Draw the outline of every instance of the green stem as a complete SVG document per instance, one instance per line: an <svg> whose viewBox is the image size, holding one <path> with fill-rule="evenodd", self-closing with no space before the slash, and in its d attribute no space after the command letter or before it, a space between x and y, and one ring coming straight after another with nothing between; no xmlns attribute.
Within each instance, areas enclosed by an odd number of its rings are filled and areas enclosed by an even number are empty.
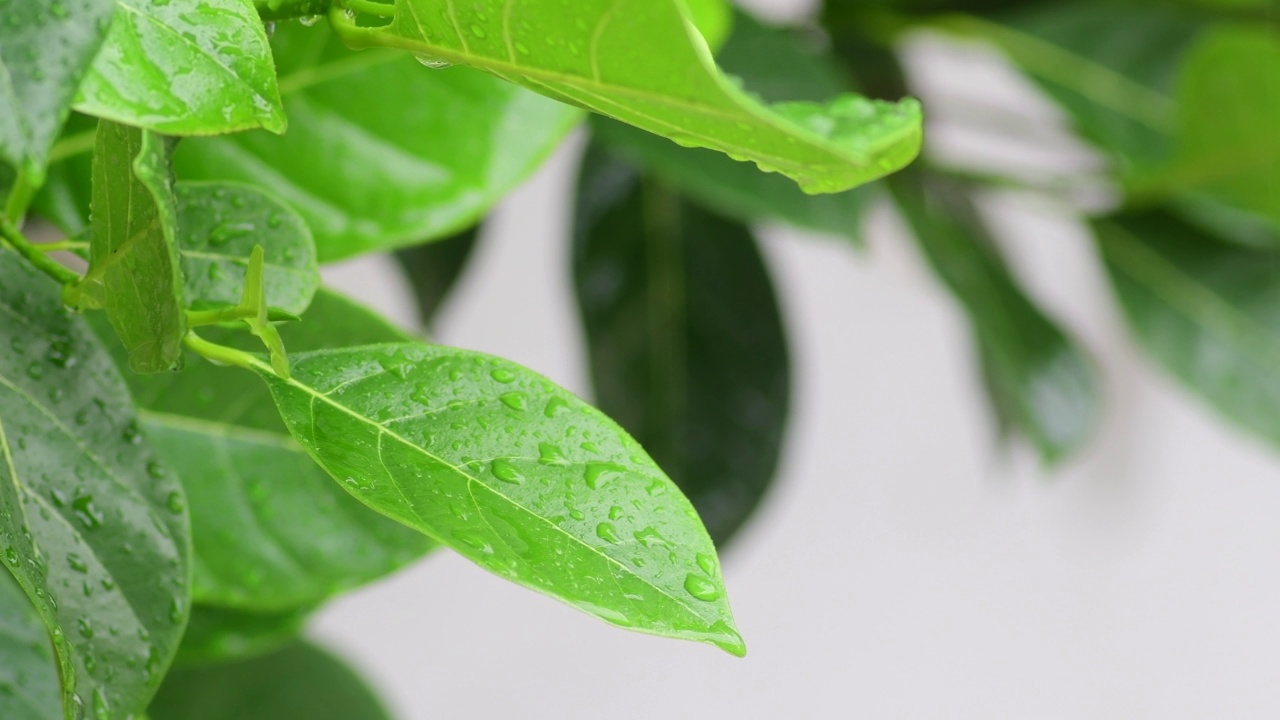
<svg viewBox="0 0 1280 720"><path fill-rule="evenodd" d="M71 286L80 282L81 278L78 274L61 265L47 256L43 251L40 246L30 242L9 218L0 218L0 235L19 253L25 257L32 266L49 276L64 286Z"/></svg>
<svg viewBox="0 0 1280 720"><path fill-rule="evenodd" d="M274 21L316 16L326 14L332 4L332 0L254 0L254 4L262 20L267 21Z"/></svg>
<svg viewBox="0 0 1280 720"><path fill-rule="evenodd" d="M46 254L56 252L86 250L89 248L89 243L84 241L65 240L57 242L47 243L38 245L39 249Z"/></svg>
<svg viewBox="0 0 1280 720"><path fill-rule="evenodd" d="M38 188L30 182L27 172L19 171L9 194L4 213L9 218L17 222L24 216Z"/></svg>
<svg viewBox="0 0 1280 720"><path fill-rule="evenodd" d="M193 352L216 364L227 366L239 367L250 370L254 370L263 364L250 353L213 343L201 338L193 331L188 331L184 339L184 344Z"/></svg>
<svg viewBox="0 0 1280 720"><path fill-rule="evenodd" d="M240 306L233 306L219 309L198 311L186 310L187 322L189 327L199 327L243 320L251 319L257 316L257 308L248 308Z"/></svg>

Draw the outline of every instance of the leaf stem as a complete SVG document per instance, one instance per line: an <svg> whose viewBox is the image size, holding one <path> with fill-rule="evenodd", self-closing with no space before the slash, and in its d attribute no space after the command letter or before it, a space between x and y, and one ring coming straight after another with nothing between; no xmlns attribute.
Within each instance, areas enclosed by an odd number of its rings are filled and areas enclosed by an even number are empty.
<svg viewBox="0 0 1280 720"><path fill-rule="evenodd" d="M4 211L5 215L16 222L24 216L38 188L31 182L28 174L23 171L19 171L9 194Z"/></svg>
<svg viewBox="0 0 1280 720"><path fill-rule="evenodd" d="M72 286L79 283L81 278L78 274L63 266L47 256L40 246L28 240L8 217L0 217L0 236L34 267L52 278L64 286Z"/></svg>
<svg viewBox="0 0 1280 720"><path fill-rule="evenodd" d="M188 327L200 327L250 319L257 316L257 308L248 308L241 306L232 306L210 310L185 310Z"/></svg>
<svg viewBox="0 0 1280 720"><path fill-rule="evenodd" d="M184 344L192 351L204 358L218 365L238 367L251 370L261 364L259 360L250 353L213 343L200 337L193 331L189 330L184 338Z"/></svg>

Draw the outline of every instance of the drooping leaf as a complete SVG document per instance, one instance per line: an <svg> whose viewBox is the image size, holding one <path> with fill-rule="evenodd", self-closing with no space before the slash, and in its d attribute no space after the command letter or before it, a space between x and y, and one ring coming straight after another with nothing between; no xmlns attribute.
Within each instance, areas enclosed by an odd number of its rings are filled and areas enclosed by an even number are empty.
<svg viewBox="0 0 1280 720"><path fill-rule="evenodd" d="M142 712L178 646L189 610L190 534L183 492L145 442L125 386L116 367L87 325L64 310L57 286L33 271L10 251L0 251L0 387L0 561L16 577L47 628L58 663L65 718L78 718L76 704L111 720Z"/></svg>
<svg viewBox="0 0 1280 720"><path fill-rule="evenodd" d="M166 139L153 133L105 121L99 123L93 165L93 205L89 270L79 290L81 304L106 309L109 320L129 354L129 366L136 373L154 373L173 370L182 360L182 341L186 331L181 275L176 248L177 218Z"/></svg>
<svg viewBox="0 0 1280 720"><path fill-rule="evenodd" d="M1076 451L1089 439L1101 415L1099 385L1090 357L1022 291L975 211L965 189L934 176L914 176L891 179L894 195L929 265L966 310L997 417L1006 428L1027 436L1047 464L1059 463Z"/></svg>
<svg viewBox="0 0 1280 720"><path fill-rule="evenodd" d="M268 39L251 0L202 0L198 3L168 0L116 0L119 7L105 43L80 87L75 106L80 112L172 135L210 135L262 127L274 132L283 132L285 126Z"/></svg>
<svg viewBox="0 0 1280 720"><path fill-rule="evenodd" d="M597 150L587 154L579 183L574 252L575 285L586 332L593 382L600 409L620 423L648 450L692 502L717 545L722 546L753 512L775 476L789 406L790 366L784 329L772 283L754 237L745 227L708 213Z"/></svg>
<svg viewBox="0 0 1280 720"><path fill-rule="evenodd" d="M303 219L281 202L257 188L235 183L201 183L181 182L176 185L179 226L179 251L187 301L196 307L211 305L235 305L241 298L249 256L256 244L265 249L265 286L268 305L299 316L306 310L320 284L314 241Z"/></svg>
<svg viewBox="0 0 1280 720"><path fill-rule="evenodd" d="M595 409L541 377L510 362L472 352L436 346L403 343L293 354L293 377L281 380L266 364L255 360L254 368L267 383L292 434L345 489L365 504L426 534L485 569L620 626L654 634L710 642L740 656L745 648L733 625L713 545L691 505L637 443Z"/></svg>
<svg viewBox="0 0 1280 720"><path fill-rule="evenodd" d="M450 238L432 243L404 249L397 252L396 256L408 277L417 301L421 326L429 327L465 268L475 247L481 226L476 226Z"/></svg>
<svg viewBox="0 0 1280 720"><path fill-rule="evenodd" d="M579 120L583 113L464 67L431 71L403 53L387 50L353 53L323 24L311 27L281 22L273 40L290 130L284 137L258 132L184 142L174 160L183 179L236 180L266 186L301 213L315 234L320 261L329 262L367 252L390 249L445 237L474 224L493 204L536 168Z"/></svg>
<svg viewBox="0 0 1280 720"><path fill-rule="evenodd" d="M432 545L425 538L363 507L341 491L288 435L268 391L251 375L190 358L183 373L128 378L143 425L157 450L174 467L190 498L195 552L195 601L206 604L262 612L288 611L318 604L336 593L382 576L421 556ZM293 352L409 339L373 313L327 290L320 290L304 320L279 327L286 346ZM261 344L241 330L213 328L200 330L205 339L246 350L261 350Z"/></svg>
<svg viewBox="0 0 1280 720"><path fill-rule="evenodd" d="M193 606L190 621L175 660L175 665L202 665L258 657L278 650L296 640L312 608L303 608L272 613L256 613L198 605Z"/></svg>
<svg viewBox="0 0 1280 720"><path fill-rule="evenodd" d="M1269 218L1275 228L1280 228L1280 38L1273 29L1262 27L1226 27L1204 34L1187 58L1178 87L1177 157L1171 169L1150 181L1162 186L1195 188L1229 205Z"/></svg>
<svg viewBox="0 0 1280 720"><path fill-rule="evenodd" d="M707 206L725 214L743 220L777 219L808 229L836 234L858 241L862 217L870 192L866 189L832 195L808 195L783 176L758 172L755 168L710 150L681 147L658 136L607 118L592 118L593 136L635 164ZM738 13L734 21L734 32L717 58L725 72L741 78L767 102L818 101L845 91L848 85L836 66L797 35L785 29L767 27L744 13Z"/></svg>
<svg viewBox="0 0 1280 720"><path fill-rule="evenodd" d="M339 13L331 14L345 40L354 47L395 47L441 61L470 65L542 93L687 144L714 149L793 178L808 192L837 192L863 184L900 168L915 158L921 143L921 110L914 99L896 103L875 102L846 94L824 103L789 103L767 106L752 97L718 72L706 44L693 25L683 0L583 0L569 4L554 0L483 0L441 8L434 0L396 0L385 25L363 28Z"/></svg>
<svg viewBox="0 0 1280 720"><path fill-rule="evenodd" d="M296 643L276 653L238 663L205 667L180 667L171 673L149 711L150 720L390 720L390 716L375 695L355 673L326 652L306 643Z"/></svg>
<svg viewBox="0 0 1280 720"><path fill-rule="evenodd" d="M0 573L0 716L9 720L58 720L62 718L58 671L51 644L48 630L12 575L8 571Z"/></svg>
<svg viewBox="0 0 1280 720"><path fill-rule="evenodd" d="M1280 360L1280 256L1273 252L1230 245L1213 233L1160 209L1116 216L1096 222L1099 245L1119 301L1137 338L1150 356L1235 424L1280 447L1280 377L1274 372Z"/></svg>
<svg viewBox="0 0 1280 720"><path fill-rule="evenodd" d="M49 151L68 115L75 92L105 37L115 8L115 0L10 0L3 5L4 22L0 22L0 159L38 180L42 178Z"/></svg>

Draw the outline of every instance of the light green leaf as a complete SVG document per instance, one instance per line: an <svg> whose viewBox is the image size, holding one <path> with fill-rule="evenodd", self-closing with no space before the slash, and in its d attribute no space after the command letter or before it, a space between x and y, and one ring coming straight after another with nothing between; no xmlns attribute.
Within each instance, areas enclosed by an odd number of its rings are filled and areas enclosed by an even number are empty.
<svg viewBox="0 0 1280 720"><path fill-rule="evenodd" d="M1269 218L1275 227L1280 229L1280 40L1273 31L1264 27L1224 27L1204 34L1187 58L1178 87L1177 157L1171 169L1149 180L1163 187L1197 189L1231 206Z"/></svg>
<svg viewBox="0 0 1280 720"><path fill-rule="evenodd" d="M795 179L807 192L837 192L863 184L903 167L917 156L921 141L921 111L914 99L895 104L844 95L825 103L787 103L766 107L718 72L707 46L694 27L684 0L582 0L568 4L555 0L489 0L441 5L433 0L396 0L383 27L360 27L339 13L331 13L345 40L354 47L393 46L428 58L474 66L549 96L581 106L685 144L714 149Z"/></svg>
<svg viewBox="0 0 1280 720"><path fill-rule="evenodd" d="M692 23L699 31L712 51L718 51L729 36L734 26L734 14L727 0L686 0Z"/></svg>
<svg viewBox="0 0 1280 720"><path fill-rule="evenodd" d="M634 127L597 116L592 119L593 137L651 174L711 208L744 221L779 220L804 228L843 236L860 243L860 231L865 205L872 196L870 188L833 195L808 195L783 176L758 172L755 168L709 150L682 147ZM805 44L800 37L784 29L768 27L740 12L733 23L734 33L717 58L725 71L741 78L767 101L818 100L843 92L847 86L837 66Z"/></svg>
<svg viewBox="0 0 1280 720"><path fill-rule="evenodd" d="M241 298L249 257L255 245L261 245L265 251L264 278L268 305L299 316L306 310L320 284L313 238L303 219L280 201L256 188L236 183L199 183L181 182L176 185L177 207L179 223L179 251L187 298L193 307L237 304Z"/></svg>
<svg viewBox="0 0 1280 720"><path fill-rule="evenodd" d="M198 605L193 607L189 624L174 663L178 665L202 665L256 657L276 651L296 640L312 608L303 608L272 613L255 613Z"/></svg>
<svg viewBox="0 0 1280 720"><path fill-rule="evenodd" d="M634 440L597 411L545 379L513 363L472 352L417 344L391 344L292 355L293 378L284 380L256 359L252 366L267 383L292 434L345 489L365 504L426 534L491 572L556 598L614 624L649 633L713 643L739 656L745 649L733 625L714 548L691 505Z"/></svg>
<svg viewBox="0 0 1280 720"><path fill-rule="evenodd" d="M107 39L80 88L75 107L80 112L172 135L209 135L262 127L274 132L284 132L285 121L267 36L251 0L177 0L117 0L119 7Z"/></svg>
<svg viewBox="0 0 1280 720"><path fill-rule="evenodd" d="M11 0L3 5L4 22L0 22L0 159L23 171L37 181L43 178L49 151L68 115L74 94L106 35L115 6L114 0Z"/></svg>
<svg viewBox="0 0 1280 720"><path fill-rule="evenodd" d="M306 643L297 643L271 655L239 663L201 668L178 668L170 675L149 711L150 720L390 720L390 716L372 692L356 674L326 652Z"/></svg>
<svg viewBox="0 0 1280 720"><path fill-rule="evenodd" d="M62 717L58 673L48 630L12 575L7 572L0 572L0 716L8 720L57 720Z"/></svg>
<svg viewBox="0 0 1280 720"><path fill-rule="evenodd" d="M790 364L784 328L769 271L748 228L702 210L656 182L643 180L629 168L595 149L587 153L579 182L574 249L575 286L586 332L593 383L599 407L640 441L692 502L719 548L744 524L771 485L778 463L790 401Z"/></svg>
<svg viewBox="0 0 1280 720"><path fill-rule="evenodd" d="M1150 356L1231 421L1276 446L1280 446L1280 376L1275 372L1280 363L1280 264L1275 253L1231 245L1206 230L1162 210L1116 216L1096 222L1098 242L1118 298L1132 330Z"/></svg>
<svg viewBox="0 0 1280 720"><path fill-rule="evenodd" d="M176 249L176 212L166 139L153 133L103 121L98 128L93 167L93 206L89 270L79 289L79 302L88 307L105 308L113 328L129 353L129 367L136 373L166 372L179 366L182 358L182 341L186 331L181 278Z"/></svg>
<svg viewBox="0 0 1280 720"><path fill-rule="evenodd" d="M323 24L308 28L296 23L280 23L273 41L291 130L282 137L259 132L183 142L174 161L183 179L235 180L266 187L301 213L315 234L320 261L329 262L364 253L421 243L447 236L475 224L488 209L537 167L580 119L583 113L467 68L429 70L402 53L386 50L353 53Z"/></svg>
<svg viewBox="0 0 1280 720"><path fill-rule="evenodd" d="M423 555L432 545L424 537L363 507L338 488L289 435L266 388L253 376L191 357L183 373L127 377L152 444L176 470L190 498L195 550L195 601L244 610L279 612L317 604L341 591L382 576ZM373 313L329 291L320 290L304 320L279 327L285 346L297 351L409 339ZM261 345L244 331L201 329L204 338L241 349L260 350Z"/></svg>
<svg viewBox="0 0 1280 720"><path fill-rule="evenodd" d="M961 304L969 318L992 401L1003 428L1025 434L1047 464L1056 464L1080 449L1094 431L1101 414L1099 384L1093 363L1084 351L1023 292L975 210L965 188L935 176L908 174L890 180L894 196L930 266Z"/></svg>
<svg viewBox="0 0 1280 720"><path fill-rule="evenodd" d="M58 287L9 252L0 250L0 393L0 562L15 576L47 627L58 662L65 718L79 718L78 705L111 720L142 712L175 652L189 613L190 539L184 494L143 439L126 387L109 356L84 322L63 309Z"/></svg>

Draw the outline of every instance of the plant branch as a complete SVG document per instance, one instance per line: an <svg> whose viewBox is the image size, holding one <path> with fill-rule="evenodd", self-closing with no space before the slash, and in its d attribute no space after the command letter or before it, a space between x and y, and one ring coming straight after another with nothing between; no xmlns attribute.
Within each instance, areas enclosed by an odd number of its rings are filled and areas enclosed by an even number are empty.
<svg viewBox="0 0 1280 720"><path fill-rule="evenodd" d="M81 278L78 274L63 266L47 256L40 246L27 239L10 219L6 217L0 217L0 236L15 250L25 258L34 267L52 278L64 286L71 286L80 282Z"/></svg>

